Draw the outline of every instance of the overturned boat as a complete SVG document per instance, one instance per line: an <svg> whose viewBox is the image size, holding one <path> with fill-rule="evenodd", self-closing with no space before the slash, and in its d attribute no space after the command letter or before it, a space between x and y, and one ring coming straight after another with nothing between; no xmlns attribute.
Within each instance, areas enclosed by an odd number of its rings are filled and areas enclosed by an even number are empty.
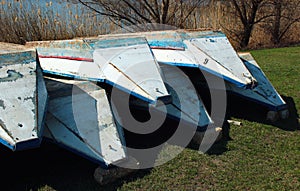
<svg viewBox="0 0 300 191"><path fill-rule="evenodd" d="M184 70L191 79L200 93L205 87L213 91L226 91L229 93L237 95L266 107L269 111L266 119L275 120L277 115L284 119L288 118L289 114L286 103L273 86L250 53L240 53L236 52L225 35L225 34L219 31L198 31L178 30L176 31L163 31L139 33L127 34L128 35L136 35L145 36L156 58L160 65L169 65L176 66ZM223 85L218 79L224 80L225 86L225 90ZM201 70L201 74L194 72Z"/></svg>
<svg viewBox="0 0 300 191"><path fill-rule="evenodd" d="M169 95L163 83L158 65L154 58L145 38L141 37L135 38L109 38L87 42L83 40L50 41L46 42L31 42L26 45L37 48L38 56L44 73L67 77L69 78L80 79L97 82L103 82L124 91L148 102L154 104L158 100L168 99Z"/></svg>
<svg viewBox="0 0 300 191"><path fill-rule="evenodd" d="M288 118L288 111L286 102L282 98L273 86L250 53L236 53L226 36L220 32L205 32L189 32L183 36L191 41L197 41L194 45L206 54L212 59L216 61L237 77L241 77L247 82L240 85L231 80L227 80L226 77L227 76L223 77L225 82L227 92L237 95L254 102L266 107L269 111L267 115L267 119L276 120L275 114L279 114L282 119ZM211 86L210 88L218 90L219 86Z"/></svg>
<svg viewBox="0 0 300 191"><path fill-rule="evenodd" d="M160 66L165 65L175 66L181 69L188 75L199 92L203 91L206 87L211 91L219 92L224 91L228 93L237 95L241 97L259 104L267 108L269 111L266 119L275 120L277 115L284 119L288 118L289 114L286 103L273 86L250 53L239 53L235 51L225 34L220 31L204 30L170 30L168 31L160 31L132 33L105 35L101 35L97 38L117 37L129 37L136 36L145 37L154 55ZM198 70L200 73L196 74ZM220 78L222 81L220 84Z"/></svg>
<svg viewBox="0 0 300 191"><path fill-rule="evenodd" d="M35 50L0 52L0 89L5 90L0 96L0 142L14 150L21 150L39 146L40 140L44 138L108 168L112 165L117 165L127 160L129 155L126 138L124 134L125 130L138 134L154 134L166 119L176 121L180 127L177 133L176 128L170 127L170 132L179 137L186 137L179 145L185 147L193 137L200 145L209 145L202 147L205 152L219 136L222 124L225 117L226 108L218 109L221 115L215 116L216 110L208 112L205 104L201 98L201 92L206 88L218 92L230 92L259 103L284 118L288 116L287 105L269 81L252 56L248 53L238 53L234 50L226 36L221 31L197 31L175 30L167 31L106 35L85 39L28 42L26 46ZM217 105L222 105L220 97L225 98L226 94L217 93ZM132 110L144 117L141 121L132 114ZM143 113L150 114L149 118L145 117ZM188 132L191 137L184 135ZM170 142L175 143L171 138Z"/></svg>
<svg viewBox="0 0 300 191"><path fill-rule="evenodd" d="M39 57L41 65L45 74L53 74L57 76L69 77L76 79L81 79L108 84L130 94L137 98L132 104L137 105L143 101L149 104L158 106L157 100L173 108L171 111L173 117L180 118L180 114L174 114L180 112L180 107L179 102L175 103L172 95L172 90L165 85L172 84L178 88L181 87L181 92L186 93L186 97L181 100L183 101L193 103L193 100L201 101L196 92L188 91L193 88L186 86L187 83L181 82L182 78L178 72L171 67L159 65L145 37L133 35L129 37L127 36L113 36L105 36L94 39L79 39L60 41L40 41L27 43L27 46L36 47ZM200 111L195 112L191 111L184 111L184 116L195 115L192 118L198 126L205 127L212 122L202 102L197 110L201 109L202 119L198 120ZM187 119L191 119L191 117L184 117ZM189 96L194 97L189 100Z"/></svg>
<svg viewBox="0 0 300 191"><path fill-rule="evenodd" d="M48 114L46 125L45 137L85 157L102 164L106 167L127 159L126 146L122 129L131 130L141 134L150 133L148 129L156 130L163 124L157 124L158 120L166 118L179 121L186 126L192 127L189 131L196 135L194 139L201 143L201 138L197 136L198 132L216 136L209 141L215 140L222 129L215 126L197 92L186 75L175 66L163 66L158 63L145 37L137 36L125 37L104 37L106 38L64 40L60 41L46 41L28 42L27 46L36 48L40 64L45 75L52 79L51 83L46 79L47 85L50 96ZM78 86L78 80L85 82L93 82L97 84L98 89L104 88L98 99L94 98L95 103L102 103L102 108L96 108L98 118L92 119L88 126L74 122L78 113L72 113L74 95L56 96L60 93L51 87L56 85L66 83L74 87ZM136 123L136 119L131 115L130 107L143 112L150 109L156 115L151 117L156 123ZM99 121L104 115L111 119L108 124L112 124L109 131L104 131L102 125L107 126L108 122ZM97 131L96 135L84 134L90 128ZM87 116L81 118L88 118L89 114L86 110L78 116ZM105 157L111 151L115 152L116 156ZM86 103L81 97L78 102ZM109 94L109 99L105 98L105 94ZM149 124L154 127L146 129ZM121 96L120 91L127 93ZM101 145L109 145L103 149ZM189 143L189 139L184 147Z"/></svg>
<svg viewBox="0 0 300 191"><path fill-rule="evenodd" d="M122 128L115 123L107 96L106 91L94 83L87 81L70 80L45 77L46 84L49 94L49 104L47 116L45 123L45 127L44 138L75 153L101 165L101 166L106 168L110 165L119 163L126 160L126 153L125 142Z"/></svg>
<svg viewBox="0 0 300 191"><path fill-rule="evenodd" d="M19 49L15 49L8 45L8 48L0 50L0 87L1 91L0 98L0 142L9 148L14 151L18 150L22 150L39 147L42 139L45 115L47 106L47 100L48 98L45 84L43 78L42 71L36 58L36 52L32 50Z"/></svg>
<svg viewBox="0 0 300 191"><path fill-rule="evenodd" d="M227 89L233 93L237 94L250 100L251 101L257 102L269 109L269 111L267 115L267 119L274 121L279 117L282 119L287 119L289 116L289 112L287 104L276 90L272 84L259 66L258 64L250 53L239 53L239 57L240 57L244 64L254 77L256 78L258 82L256 87L252 89L240 89L235 87L230 84L227 84Z"/></svg>

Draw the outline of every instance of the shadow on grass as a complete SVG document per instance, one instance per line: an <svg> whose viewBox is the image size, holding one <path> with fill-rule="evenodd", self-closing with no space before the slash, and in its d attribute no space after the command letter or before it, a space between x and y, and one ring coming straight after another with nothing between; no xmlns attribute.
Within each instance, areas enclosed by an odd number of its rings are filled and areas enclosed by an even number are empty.
<svg viewBox="0 0 300 191"><path fill-rule="evenodd" d="M268 121L266 120L268 109L263 106L238 96L229 93L227 96L227 119L233 118L232 117L260 123L274 126L287 131L294 131L300 129L299 120L299 114L296 108L295 102L292 97L288 97L283 95L280 96L286 101L290 115L288 119L284 120L280 120L275 122ZM200 70L196 70L193 68L184 68L184 67L180 69L182 69L187 75L190 78L202 99L209 113L210 113L211 101L211 97L208 85L207 85L205 76L210 78L209 79L213 81L218 78L204 71L200 72ZM219 91L211 89L213 91Z"/></svg>
<svg viewBox="0 0 300 191"><path fill-rule="evenodd" d="M34 191L37 190L49 190L65 191L69 190L76 191L87 190L91 191L96 190L117 190L124 182L133 181L136 179L141 178L150 172L150 170L141 170L120 179L115 182L102 186L96 182L93 176L94 172L98 165L76 155L57 146L47 142L43 142L40 148L30 150L14 152L1 145L0 148L0 166L2 175L1 182L1 190L8 190L25 191L30 190Z"/></svg>
<svg viewBox="0 0 300 191"><path fill-rule="evenodd" d="M227 146L228 142L232 140L232 138L230 136L230 126L228 122L224 122L222 129L222 137L219 141L215 142L212 146L207 152L208 155L221 155L229 150Z"/></svg>
<svg viewBox="0 0 300 191"><path fill-rule="evenodd" d="M281 96L285 101L287 104L289 112L289 118L285 119L280 119L274 122L267 120L267 112L269 111L266 107L244 99L234 95L230 95L229 97L228 95L228 108L227 112L229 117L239 118L240 119L244 119L250 121L274 126L286 131L293 131L300 130L300 127L298 119L299 119L299 115L294 101L292 97L282 96Z"/></svg>
<svg viewBox="0 0 300 191"><path fill-rule="evenodd" d="M65 191L70 190L74 191L79 190L116 190L122 186L125 182L132 182L145 176L151 172L151 169L140 170L135 173L119 179L116 181L103 186L99 185L94 179L93 174L98 165L76 155L70 152L44 141L40 148L19 152L13 152L0 145L0 167L2 171L3 178L1 180L1 185L3 190L16 190L20 191L31 190L50 190ZM228 97L228 106L226 116L226 120L232 117L274 126L287 131L295 131L300 129L298 120L299 116L294 100L290 97L282 96L287 103L290 112L290 116L287 120L283 120L273 123L266 120L267 109L262 106L233 95ZM150 135L144 136L137 136L129 132L125 132L126 141L128 145L133 148L139 148L144 147L148 148L156 145L168 139L177 128L170 129L170 127L177 126L177 122L173 122L168 121L160 130ZM230 125L226 122L223 124L222 139L215 143L206 153L210 155L220 155L228 151L227 144L231 140L230 133ZM195 150L199 150L199 145L191 143L188 147ZM144 117L147 115L138 111L137 113Z"/></svg>
<svg viewBox="0 0 300 191"><path fill-rule="evenodd" d="M208 155L220 155L227 151L228 151L227 146L228 142L232 140L230 136L230 125L226 120L233 118L241 119L259 123L273 126L281 129L285 131L295 131L300 130L299 115L293 98L285 96L281 96L287 104L289 112L289 117L286 119L280 119L274 122L267 120L267 112L269 111L266 107L242 98L238 96L234 95L228 95L227 100L228 98L227 107L226 119L222 128L222 139L215 143L207 152ZM198 145L194 145L192 144L190 148L197 149Z"/></svg>
<svg viewBox="0 0 300 191"><path fill-rule="evenodd" d="M47 142L43 142L40 148L25 151L13 152L3 146L0 146L0 167L2 171L3 178L1 180L3 190L16 190L20 191L31 190L51 190L63 191L70 190L116 190L122 186L125 182L131 182L144 177L151 172L151 169L140 170L135 173L119 179L116 181L103 186L99 185L94 179L93 174L98 165L76 155L57 146ZM289 107L290 115L289 119L273 123L265 120L267 110L263 107L237 97L230 97L229 100L227 115L228 119L232 117L271 125L287 131L294 131L299 129L298 115L295 104L292 98L283 96ZM207 152L208 155L220 155L227 151L227 145L230 140L230 125L224 122L222 135L222 139L215 143ZM127 132L129 146L131 145L148 142L144 137L140 139L135 139ZM199 145L191 144L188 147L195 150L199 150ZM160 134L166 133L170 128L166 128L161 130ZM156 137L156 135L148 137L149 141ZM147 147L150 145L142 145Z"/></svg>
<svg viewBox="0 0 300 191"><path fill-rule="evenodd" d="M5 175L1 180L2 184L1 185L4 190L37 190L41 187L46 186L50 187L54 189L67 188L66 190L75 190L76 184L89 176L92 180L93 171L97 166L62 149L47 143L43 143L40 148L29 150L13 152L2 147L0 148L1 156L1 170Z"/></svg>

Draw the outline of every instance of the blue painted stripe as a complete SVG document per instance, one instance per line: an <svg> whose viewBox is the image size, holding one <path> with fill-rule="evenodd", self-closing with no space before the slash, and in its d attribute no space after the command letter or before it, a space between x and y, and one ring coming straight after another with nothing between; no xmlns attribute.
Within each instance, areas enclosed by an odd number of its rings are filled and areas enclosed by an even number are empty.
<svg viewBox="0 0 300 191"><path fill-rule="evenodd" d="M7 65L22 64L26 64L34 62L36 62L36 52L34 51L24 51L26 52L9 53L4 54L0 54L0 66Z"/></svg>
<svg viewBox="0 0 300 191"><path fill-rule="evenodd" d="M171 48L178 48L183 49L187 48L185 44L181 41L175 41L175 39L171 39L173 40L148 40L148 43L150 47L154 47Z"/></svg>
<svg viewBox="0 0 300 191"><path fill-rule="evenodd" d="M6 141L4 139L0 138L0 143L12 150L15 150L15 146L11 145Z"/></svg>
<svg viewBox="0 0 300 191"><path fill-rule="evenodd" d="M271 102L273 103L273 105L267 104L267 103L263 105L267 106L270 109L276 111L287 109L287 104L284 103L280 100L282 99L272 84L265 75L261 68L242 58L242 60L244 64L258 82L258 85L256 85L262 89L266 89L264 88L266 87L273 92L272 93L276 95L278 99L274 101L266 99ZM262 103L264 103L263 101Z"/></svg>
<svg viewBox="0 0 300 191"><path fill-rule="evenodd" d="M272 105L268 103L252 98L238 93L239 92L232 91L228 91L230 94L235 95L236 95L243 98L256 103L268 108L269 110L274 111L279 111L283 110L288 109L288 105L287 104L277 105Z"/></svg>
<svg viewBox="0 0 300 191"><path fill-rule="evenodd" d="M40 146L41 140L42 139L38 138L22 142L15 143L15 145L12 145L8 143L8 142L3 139L0 138L0 143L7 147L13 151L19 151L26 150L30 149L37 148Z"/></svg>
<svg viewBox="0 0 300 191"><path fill-rule="evenodd" d="M182 67L186 67L199 68L199 65L197 64L182 63L172 62L160 62L159 60L159 63L169 65Z"/></svg>
<svg viewBox="0 0 300 191"><path fill-rule="evenodd" d="M160 63L168 65L183 67L186 67L199 68L199 69L207 72L223 79L231 83L236 85L238 87L246 89L249 89L249 85L244 84L233 79L227 76L221 74L213 70L203 66L196 64L183 63L167 62L160 62Z"/></svg>
<svg viewBox="0 0 300 191"><path fill-rule="evenodd" d="M185 39L190 40L188 39L203 38L213 38L222 37L226 37L226 35L220 31L199 31L197 32L182 32L181 35L182 38Z"/></svg>
<svg viewBox="0 0 300 191"><path fill-rule="evenodd" d="M78 79L91 81L96 82L103 82L106 80L99 78L86 78L76 75L69 74L57 72L47 70L43 70L43 73L48 74L59 76L70 78L74 79Z"/></svg>

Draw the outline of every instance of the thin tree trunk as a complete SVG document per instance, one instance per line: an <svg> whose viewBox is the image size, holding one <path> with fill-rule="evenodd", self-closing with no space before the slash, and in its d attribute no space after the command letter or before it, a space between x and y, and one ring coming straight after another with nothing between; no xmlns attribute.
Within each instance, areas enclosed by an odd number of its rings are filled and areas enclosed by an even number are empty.
<svg viewBox="0 0 300 191"><path fill-rule="evenodd" d="M282 5L280 1L282 0L275 0L275 14L274 27L272 35L274 44L276 44L276 45L280 43L280 33L281 23L281 19Z"/></svg>

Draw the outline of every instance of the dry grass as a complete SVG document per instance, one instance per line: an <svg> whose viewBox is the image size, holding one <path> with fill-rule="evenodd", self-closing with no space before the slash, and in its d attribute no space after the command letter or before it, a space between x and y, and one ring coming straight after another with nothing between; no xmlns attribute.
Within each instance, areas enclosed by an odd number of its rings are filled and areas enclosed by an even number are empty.
<svg viewBox="0 0 300 191"><path fill-rule="evenodd" d="M79 5L67 3L64 0L59 3L49 0L45 1L33 0L0 0L0 41L22 44L29 41L42 40L49 40L68 39L76 37L86 37L109 33L119 29L119 27L115 25L107 18L98 16L86 8ZM195 29L196 28L210 28L223 31L228 37L235 48L239 51L239 43L230 30L224 28L240 30L239 20L228 14L230 8L223 3L218 2L211 5L198 8L185 23L185 28ZM274 47L271 39L271 35L262 27L257 25L254 30L248 48L251 49ZM300 22L291 28L286 35L279 46L286 46L300 43L300 34L299 36Z"/></svg>
<svg viewBox="0 0 300 191"><path fill-rule="evenodd" d="M22 44L28 41L43 40L66 39L85 36L94 36L101 33L106 33L110 30L109 23L104 19L102 19L80 6L67 3L53 3L52 1L26 0L12 0L8 1L2 0L0 6L0 26L1 24L0 32L1 34L0 41Z"/></svg>
<svg viewBox="0 0 300 191"><path fill-rule="evenodd" d="M217 1L212 4L208 6L201 7L197 10L192 19L195 20L194 24L189 27L196 28L212 28L216 30L222 30L227 36L230 40L234 47L239 51L239 40L235 37L234 32L240 31L241 27L241 22L237 17L230 13L232 11L232 7L225 1ZM249 44L247 48L250 49L273 48L273 47L294 45L300 43L300 36L299 32L300 28L300 21L291 27L286 34L279 45L275 45L272 40L270 32L267 32L265 28L260 24L255 25Z"/></svg>

